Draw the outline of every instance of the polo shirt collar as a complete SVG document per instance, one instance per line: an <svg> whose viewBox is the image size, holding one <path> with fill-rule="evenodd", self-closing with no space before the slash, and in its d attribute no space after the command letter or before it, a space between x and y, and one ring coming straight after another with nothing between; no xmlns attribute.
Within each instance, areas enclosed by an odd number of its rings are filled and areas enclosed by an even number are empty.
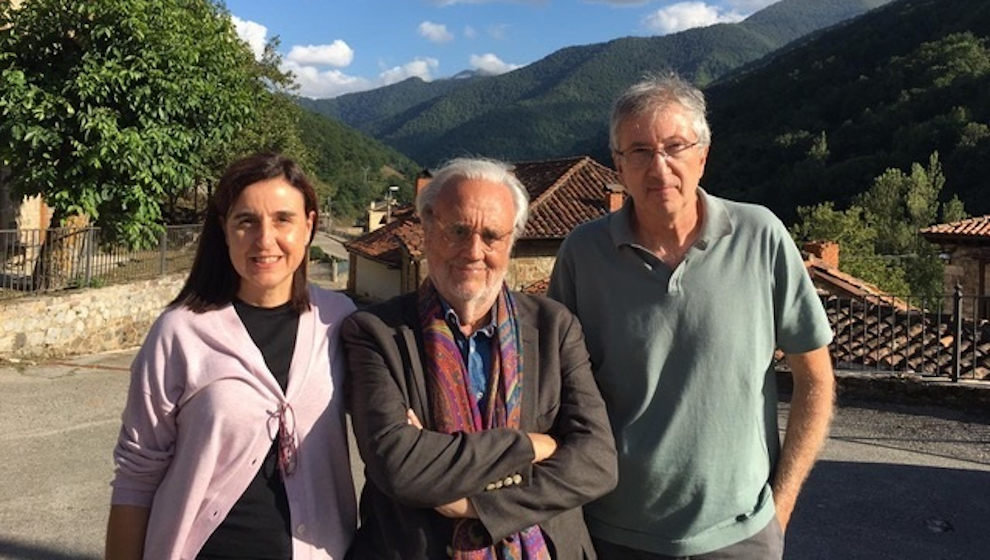
<svg viewBox="0 0 990 560"><path fill-rule="evenodd" d="M734 229L731 218L723 201L716 197L709 195L699 186L698 195L704 210L702 229L694 245L703 250L720 238L731 234ZM611 216L609 223L610 235L616 248L626 245L633 246L640 246L632 229L633 203L632 197L628 197L622 207Z"/></svg>

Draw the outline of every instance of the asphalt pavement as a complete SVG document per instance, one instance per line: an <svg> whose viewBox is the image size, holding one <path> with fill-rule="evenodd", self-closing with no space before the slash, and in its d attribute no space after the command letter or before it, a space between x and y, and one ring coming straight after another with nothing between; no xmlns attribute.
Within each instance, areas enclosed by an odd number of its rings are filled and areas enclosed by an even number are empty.
<svg viewBox="0 0 990 560"><path fill-rule="evenodd" d="M787 559L990 559L990 411L965 413L936 407L916 407L868 402L849 402L840 407L826 449L803 491L787 536ZM135 350L42 363L0 363L0 457L4 460L0 477L0 558L72 560L101 558L112 474L111 451L116 440L128 379L127 369ZM356 485L361 485L360 466L351 452L357 475ZM781 423L786 422L787 402L780 404Z"/></svg>

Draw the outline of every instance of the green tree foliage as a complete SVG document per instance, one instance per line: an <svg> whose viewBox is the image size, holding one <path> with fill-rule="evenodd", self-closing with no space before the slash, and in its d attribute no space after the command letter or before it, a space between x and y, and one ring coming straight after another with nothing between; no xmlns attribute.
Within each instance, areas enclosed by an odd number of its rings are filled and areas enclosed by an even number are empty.
<svg viewBox="0 0 990 560"><path fill-rule="evenodd" d="M881 258L876 254L875 247L877 232L866 222L864 208L854 206L844 211L837 211L830 201L813 206L797 208L799 220L792 228L792 234L798 242L825 240L836 241L840 247L840 269L845 272L882 288L890 293L899 294L906 294L911 291L905 277L905 271L893 261Z"/></svg>
<svg viewBox="0 0 990 560"><path fill-rule="evenodd" d="M918 234L920 229L939 222L965 218L965 212L958 197L943 203L939 200L946 182L937 153L932 153L927 167L914 163L909 174L897 169L888 169L875 179L869 190L856 197L850 208L844 211L837 211L831 201L797 209L799 220L791 229L796 241L833 240L840 244L840 269L874 284L893 294L922 296L930 302L942 294L943 267L936 248Z"/></svg>
<svg viewBox="0 0 990 560"><path fill-rule="evenodd" d="M766 204L786 221L793 221L796 208L831 200L837 208L847 208L886 168L907 169L936 150L952 182L945 186L945 196L957 195L967 208L978 213L990 212L990 199L982 192L990 167L990 107L985 98L990 86L990 3L980 0L914 0L895 2L781 50L748 71L707 88L714 139L705 184L716 194ZM819 149L827 137L827 152Z"/></svg>
<svg viewBox="0 0 990 560"><path fill-rule="evenodd" d="M299 127L303 113L296 104L293 94L297 87L292 74L280 70L281 58L278 52L281 40L274 36L265 46L261 59L253 65L256 78L265 88L258 92L257 107L254 116L235 137L227 155L218 163L223 166L233 157L264 150L280 152L292 158L305 169L312 169L314 165L313 154L300 138Z"/></svg>
<svg viewBox="0 0 990 560"><path fill-rule="evenodd" d="M162 202L195 186L207 183L236 148L234 141L257 118L268 99L266 85L248 48L238 39L223 6L211 0L30 0L17 10L6 3L0 5L0 158L12 171L15 195L43 194L58 219L84 213L114 237L135 246L150 243L161 228Z"/></svg>

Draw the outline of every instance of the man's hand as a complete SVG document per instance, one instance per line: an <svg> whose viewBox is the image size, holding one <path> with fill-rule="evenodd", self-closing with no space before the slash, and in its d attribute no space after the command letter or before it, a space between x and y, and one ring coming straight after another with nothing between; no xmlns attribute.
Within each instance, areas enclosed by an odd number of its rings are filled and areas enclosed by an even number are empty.
<svg viewBox="0 0 990 560"><path fill-rule="evenodd" d="M538 433L528 433L527 435L531 442L534 453L533 463L538 463L552 456L558 446L557 442L549 435Z"/></svg>
<svg viewBox="0 0 990 560"><path fill-rule="evenodd" d="M420 430L424 429L422 424L413 410L408 408L406 413L407 419L407 423L415 427Z"/></svg>
<svg viewBox="0 0 990 560"><path fill-rule="evenodd" d="M446 517L451 518L478 518L478 515L470 501L466 498L462 498L453 502L434 508L437 512Z"/></svg>

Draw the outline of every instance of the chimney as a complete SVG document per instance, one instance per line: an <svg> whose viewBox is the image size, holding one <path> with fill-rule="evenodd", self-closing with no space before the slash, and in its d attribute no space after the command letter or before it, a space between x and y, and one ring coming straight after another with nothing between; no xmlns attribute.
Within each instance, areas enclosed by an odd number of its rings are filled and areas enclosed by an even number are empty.
<svg viewBox="0 0 990 560"><path fill-rule="evenodd" d="M622 185L613 183L605 186L605 208L610 213L617 211L622 207L625 199L625 190Z"/></svg>
<svg viewBox="0 0 990 560"><path fill-rule="evenodd" d="M416 176L415 189L415 194L417 198L421 191L432 179L432 175L428 169L424 169Z"/></svg>
<svg viewBox="0 0 990 560"><path fill-rule="evenodd" d="M838 269L839 265L839 243L832 241L811 241L805 243L803 247L805 251L823 261L827 266Z"/></svg>

